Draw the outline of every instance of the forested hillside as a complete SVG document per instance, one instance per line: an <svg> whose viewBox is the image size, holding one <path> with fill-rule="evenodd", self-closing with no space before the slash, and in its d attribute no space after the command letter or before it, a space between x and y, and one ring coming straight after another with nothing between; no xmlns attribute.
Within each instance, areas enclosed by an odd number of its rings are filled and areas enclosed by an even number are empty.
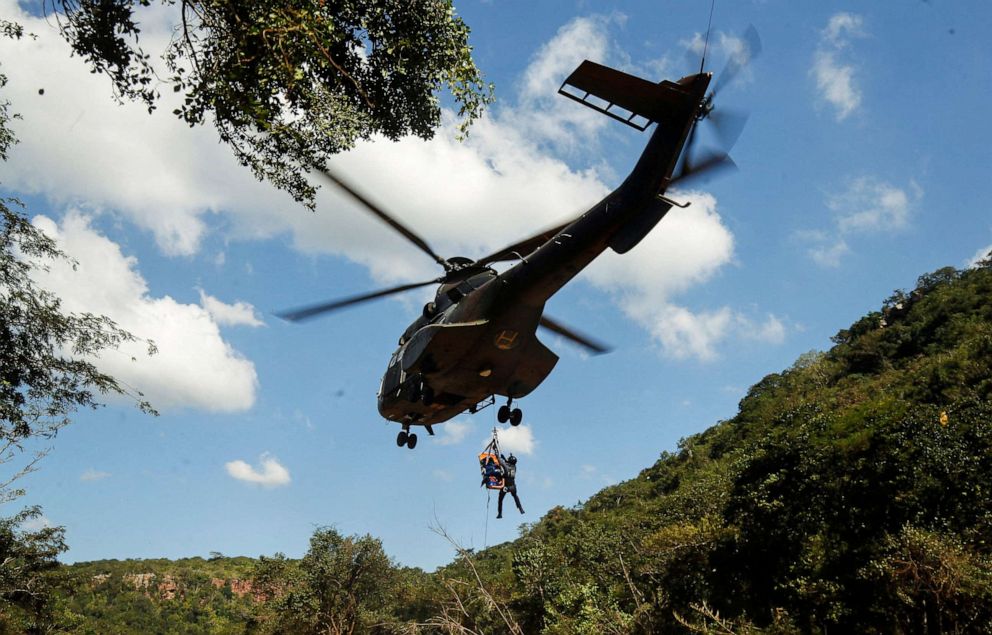
<svg viewBox="0 0 992 635"><path fill-rule="evenodd" d="M605 489L574 509L555 508L513 542L461 557L432 574L394 566L373 537L344 537L329 528L316 531L307 557L295 562L278 556L251 563L223 560L252 582L253 593L239 596L211 583L210 562L192 560L162 566L191 567L183 576L201 581L178 602L154 590L135 590L120 582L94 584L100 563L73 566L61 602L80 632L100 632L105 624L125 625L120 613L154 614L156 619L190 620L200 631L173 626L173 632L257 632L308 633L389 632L494 633L814 632L921 633L992 632L992 261L968 270L943 269L921 277L915 290L893 294L881 307L837 334L830 351L805 353L791 368L763 378L743 397L738 415L688 439L631 480Z"/></svg>

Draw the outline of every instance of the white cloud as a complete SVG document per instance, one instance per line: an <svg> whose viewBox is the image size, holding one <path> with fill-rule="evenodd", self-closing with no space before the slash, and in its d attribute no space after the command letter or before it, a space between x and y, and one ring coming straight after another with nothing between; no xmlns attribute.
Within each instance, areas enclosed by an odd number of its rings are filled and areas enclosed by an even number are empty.
<svg viewBox="0 0 992 635"><path fill-rule="evenodd" d="M838 48L845 48L848 44L851 37L863 37L865 34L863 30L863 18L856 14L842 12L832 16L822 33L823 40Z"/></svg>
<svg viewBox="0 0 992 635"><path fill-rule="evenodd" d="M850 253L850 249L845 241L841 239L829 245L810 248L808 252L811 258L818 264L822 266L835 268L840 266L843 257Z"/></svg>
<svg viewBox="0 0 992 635"><path fill-rule="evenodd" d="M532 427L522 424L506 428L499 431L499 443L501 451L508 456L510 453L526 455L532 455L538 442L534 439Z"/></svg>
<svg viewBox="0 0 992 635"><path fill-rule="evenodd" d="M746 317L739 315L737 317L737 325L738 329L746 338L770 344L780 344L785 341L786 331L786 327L776 316L769 314L762 323L756 323Z"/></svg>
<svg viewBox="0 0 992 635"><path fill-rule="evenodd" d="M219 325L227 326L238 325L245 325L255 327L265 325L257 315L254 308L251 304L239 301L232 305L227 304L208 294L200 288L201 305Z"/></svg>
<svg viewBox="0 0 992 635"><path fill-rule="evenodd" d="M855 85L854 68L850 65L845 65L838 62L834 52L820 50L815 53L812 71L822 98L835 107L837 120L842 121L855 111L861 104L861 90Z"/></svg>
<svg viewBox="0 0 992 635"><path fill-rule="evenodd" d="M813 261L824 267L838 267L845 256L851 252L850 242L853 237L874 233L888 233L905 229L908 225L914 205L923 197L923 191L913 180L904 189L874 177L864 176L851 180L846 189L828 197L826 205L833 213L834 231L797 231L796 238L811 245L806 252Z"/></svg>
<svg viewBox="0 0 992 635"><path fill-rule="evenodd" d="M105 479L110 477L112 473L97 470L92 468L87 468L80 476L80 481L96 481Z"/></svg>
<svg viewBox="0 0 992 635"><path fill-rule="evenodd" d="M454 477L449 471L441 469L436 469L432 471L433 476L437 479L444 482L452 482L454 479Z"/></svg>
<svg viewBox="0 0 992 635"><path fill-rule="evenodd" d="M748 64L760 51L751 49L755 45L760 46L759 41L750 42L745 38L735 34L718 31L710 35L708 46L704 33L696 32L690 39L680 41L680 45L684 47L688 53L699 58L698 60L691 60L695 66L691 71L696 72L704 54L706 58L705 70L712 70L714 66L719 67L719 63L714 64L714 59L724 58L723 65L736 67L738 73L734 81L747 83L753 80L753 74ZM719 80L720 76L714 78Z"/></svg>
<svg viewBox="0 0 992 635"><path fill-rule="evenodd" d="M470 422L455 420L444 423L440 428L442 434L438 437L436 442L440 445L456 445L461 443L473 429L473 425Z"/></svg>
<svg viewBox="0 0 992 635"><path fill-rule="evenodd" d="M829 199L827 203L828 207L836 213L839 230L843 233L874 231L891 231L906 227L912 197L907 191L870 177L862 177L853 181L847 190ZM916 198L920 193L919 188L912 184Z"/></svg>
<svg viewBox="0 0 992 635"><path fill-rule="evenodd" d="M671 193L677 200L690 202L690 207L683 209L674 206L653 231L646 236L633 250L623 255L608 251L587 269L587 276L593 284L609 289L621 285L623 295L641 296L654 300L664 299L710 279L719 269L733 261L734 239L717 212L717 202L711 194L699 192Z"/></svg>
<svg viewBox="0 0 992 635"><path fill-rule="evenodd" d="M704 360L716 359L716 346L730 335L732 329L739 321L729 307L697 312L673 304L671 298L693 286L705 282L732 261L734 252L733 236L718 214L716 200L712 195L700 192L673 193L678 200L689 200L690 206L684 209L675 207L663 218L658 227L631 251L623 255L608 252L587 269L586 276L593 284L614 294L625 313L649 331L665 355L678 359L694 358Z"/></svg>
<svg viewBox="0 0 992 635"><path fill-rule="evenodd" d="M667 305L656 310L642 314L639 321L648 326L655 339L660 343L667 354L677 359L696 358L703 361L716 359L716 345L726 338L733 323L733 313L727 306L713 311L695 313L685 308L672 305Z"/></svg>
<svg viewBox="0 0 992 635"><path fill-rule="evenodd" d="M977 266L979 262L987 259L992 258L992 243L978 250L974 255L966 264L966 268L973 268Z"/></svg>
<svg viewBox="0 0 992 635"><path fill-rule="evenodd" d="M50 519L43 515L40 515L29 518L20 524L19 529L25 532L37 532L53 526L53 524Z"/></svg>
<svg viewBox="0 0 992 635"><path fill-rule="evenodd" d="M143 343L126 344L117 351L110 350L94 361L100 369L139 391L157 408L190 407L219 412L244 411L253 404L258 383L254 365L236 351L221 337L218 325L206 310L194 304L183 304L168 296L152 297L135 258L123 255L119 246L91 228L89 219L77 211L70 211L60 224L45 216L34 217L34 224L56 240L62 250L79 263L75 268L64 262L54 263L48 272L37 273L38 282L59 296L66 311L107 315L121 327L140 338L151 339L159 349L157 354L148 357Z"/></svg>
<svg viewBox="0 0 992 635"><path fill-rule="evenodd" d="M617 63L610 42L608 30L611 24L623 20L622 15L575 18L561 27L553 38L542 46L532 58L521 80L519 92L520 104L518 108L504 110L504 116L513 127L523 132L527 138L552 143L566 151L584 145L600 131L611 124L609 119L587 108L579 106L558 95L557 91L564 80L582 61L587 59L601 64Z"/></svg>
<svg viewBox="0 0 992 635"><path fill-rule="evenodd" d="M153 233L166 254L197 254L211 215L222 214L228 239L253 240L288 233L295 248L306 253L340 255L366 266L379 284L434 278L437 266L338 191L323 189L318 198L318 213L310 214L268 185L257 183L209 128L190 129L172 117L166 103L151 117L138 105L113 105L107 79L91 74L45 21L22 14L13 0L0 0L1 5L41 37L33 42L0 42L0 53L7 62L10 98L25 117L16 123L21 143L14 148L12 161L0 167L0 180L17 190L43 193L58 203L86 200L95 210L112 209ZM548 147L567 152L575 143L588 150L623 127L555 93L562 80L584 57L619 67L630 64L610 34L625 18L616 14L570 20L534 57L521 78L517 103L493 108L476 123L467 142L457 142L455 125L448 115L434 139L370 140L332 161L333 168L429 240L439 254L479 256L586 210L610 190L594 167L573 167L548 152ZM621 257L609 252L586 277L601 289L620 289L615 298L631 315L630 305L655 316L637 320L654 333L658 316L671 315L672 297L708 280L732 260L733 236L720 219L713 196L690 192L684 196L695 201L690 210L675 210L634 251ZM258 318L247 304L213 304L204 292L203 306L211 312L209 323L254 323ZM171 35L164 19L142 25L145 50L159 50ZM738 41L725 36L716 39L730 56L741 50ZM699 343L684 349L709 354L711 346ZM41 84L49 88L43 97L36 94ZM702 314L721 314L719 307ZM575 162L589 161L585 152Z"/></svg>
<svg viewBox="0 0 992 635"><path fill-rule="evenodd" d="M840 13L831 17L826 28L821 33L820 45L814 53L813 65L810 71L815 80L821 98L834 107L837 121L842 121L857 110L861 105L862 93L857 83L856 70L853 64L842 60L842 51L848 47L851 39L865 36L862 29L863 19L859 16L847 13Z"/></svg>
<svg viewBox="0 0 992 635"><path fill-rule="evenodd" d="M235 479L257 484L267 488L279 487L288 485L291 480L289 471L274 457L264 453L259 460L261 470L257 469L241 459L226 463L225 468L228 474Z"/></svg>

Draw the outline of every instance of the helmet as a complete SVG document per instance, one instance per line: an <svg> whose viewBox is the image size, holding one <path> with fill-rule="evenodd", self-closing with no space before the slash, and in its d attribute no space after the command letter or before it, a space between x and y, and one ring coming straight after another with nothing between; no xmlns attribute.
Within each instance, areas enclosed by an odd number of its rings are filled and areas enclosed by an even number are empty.
<svg viewBox="0 0 992 635"><path fill-rule="evenodd" d="M512 465L515 465L517 462L517 458L512 454L507 458L507 462Z"/></svg>

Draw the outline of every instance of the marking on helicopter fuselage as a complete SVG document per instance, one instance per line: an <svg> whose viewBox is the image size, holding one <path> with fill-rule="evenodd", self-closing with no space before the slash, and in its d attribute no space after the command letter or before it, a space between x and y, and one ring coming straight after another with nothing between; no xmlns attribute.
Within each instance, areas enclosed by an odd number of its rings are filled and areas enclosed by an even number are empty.
<svg viewBox="0 0 992 635"><path fill-rule="evenodd" d="M494 343L497 348L501 350L510 350L516 346L519 333L515 331L507 329L500 332L495 339Z"/></svg>

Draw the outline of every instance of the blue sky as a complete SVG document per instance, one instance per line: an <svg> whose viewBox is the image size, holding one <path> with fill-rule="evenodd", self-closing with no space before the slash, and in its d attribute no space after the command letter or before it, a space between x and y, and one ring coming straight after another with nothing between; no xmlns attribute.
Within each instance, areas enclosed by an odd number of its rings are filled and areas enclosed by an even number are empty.
<svg viewBox="0 0 992 635"><path fill-rule="evenodd" d="M152 359L131 351L107 353L99 362L158 406L161 417L146 417L124 401L79 416L54 441L39 470L20 481L29 495L10 505L42 504L48 522L67 526L68 559L303 553L314 527L331 524L345 533L372 533L399 563L430 568L450 561L453 549L429 528L439 524L464 546L478 548L508 540L555 505L574 506L603 487L633 476L680 440L732 415L749 386L809 350L829 348L831 336L921 274L946 265L962 267L992 247L989 108L992 103L992 9L985 2L797 3L773 0L717 3L709 67L718 72L750 23L760 32L764 52L720 97L718 106L750 111L748 126L732 152L740 172L673 195L694 204L673 212L631 254L607 254L548 304L549 315L615 346L610 355L591 357L552 334L541 337L562 359L544 385L521 402L526 422L502 438L520 456L519 484L526 515L494 520L495 505L479 487L475 458L496 422L493 409L447 422L413 451L395 447L396 426L377 417L374 393L397 338L426 299L416 292L296 326L272 317L280 309L436 275L433 263L335 192L324 192L314 215L240 168L209 128L190 130L169 116L170 106L149 117L140 106L113 104L108 81L89 73L44 22L30 17L12 0L0 0L4 17L18 16L39 39L0 43L20 143L0 171L3 193L24 199L33 218L81 263L75 273L57 269L41 281L64 297L67 308L105 313L161 349ZM455 5L471 28L476 61L496 89L497 101L461 144L449 119L433 141L368 142L334 161L335 168L424 235L440 254L478 256L583 210L624 179L647 137L554 94L563 78L586 57L657 81L694 72L710 6L704 2L461 2ZM144 19L143 44L158 51L168 35L168 14L156 7Z"/></svg>

